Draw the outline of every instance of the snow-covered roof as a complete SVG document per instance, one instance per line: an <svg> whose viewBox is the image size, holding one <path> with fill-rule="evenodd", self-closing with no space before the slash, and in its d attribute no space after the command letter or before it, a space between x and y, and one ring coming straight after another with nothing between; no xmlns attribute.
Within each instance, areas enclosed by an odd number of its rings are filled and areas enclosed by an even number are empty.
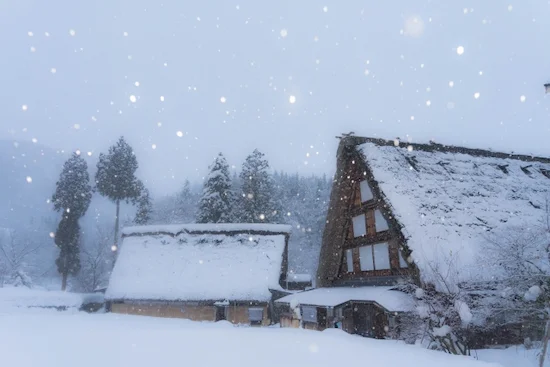
<svg viewBox="0 0 550 367"><path fill-rule="evenodd" d="M392 287L382 286L377 287L372 286L368 287L340 287L320 288L289 295L275 301L279 303L284 303L316 306L333 307L343 304L350 301L360 301L375 302L390 312L400 312L411 311L413 306L412 298L408 295L400 291L392 290Z"/></svg>
<svg viewBox="0 0 550 367"><path fill-rule="evenodd" d="M538 225L546 215L546 201L550 193L550 164L548 159L455 147L446 147L435 144L417 144L394 146L393 142L380 142L373 138L360 146L368 166L402 230L413 259L419 268L423 279L437 284L434 269L445 276L449 270L456 273L449 276L456 282L480 276L476 262L488 235L518 227L531 228Z"/></svg>
<svg viewBox="0 0 550 367"><path fill-rule="evenodd" d="M284 233L289 234L292 228L290 225L255 223L213 223L209 224L183 224L157 225L126 227L122 231L122 236L127 236L141 234L162 233L176 235L183 233L193 233L197 234L204 233L213 233L217 232L221 233L234 232L245 232L250 234L257 233L274 233L279 234Z"/></svg>
<svg viewBox="0 0 550 367"><path fill-rule="evenodd" d="M113 270L105 296L108 299L208 301L249 301L267 301L271 299L270 289L281 290L280 279L283 270L283 256L286 249L286 240L287 226L259 225L248 224L224 225L197 224L187 225L136 227L124 229L125 234L115 266Z"/></svg>

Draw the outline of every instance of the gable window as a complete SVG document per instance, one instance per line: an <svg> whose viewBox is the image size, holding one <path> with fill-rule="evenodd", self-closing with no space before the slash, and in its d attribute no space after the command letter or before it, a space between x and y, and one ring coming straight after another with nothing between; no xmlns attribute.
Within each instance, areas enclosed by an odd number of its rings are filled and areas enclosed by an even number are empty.
<svg viewBox="0 0 550 367"><path fill-rule="evenodd" d="M372 252L372 246L364 246L359 248L360 260L360 265L361 271L370 271L374 270L374 260Z"/></svg>
<svg viewBox="0 0 550 367"><path fill-rule="evenodd" d="M354 271L353 258L353 253L351 249L347 249L349 250L346 250L346 260L347 272L351 273L352 272Z"/></svg>
<svg viewBox="0 0 550 367"><path fill-rule="evenodd" d="M361 198L361 202L366 202L372 200L374 197L371 189L367 181L361 181L360 184L360 190Z"/></svg>
<svg viewBox="0 0 550 367"><path fill-rule="evenodd" d="M264 309L259 307L252 307L248 309L248 314L249 320L251 325L261 325L261 324L263 320L263 315Z"/></svg>
<svg viewBox="0 0 550 367"><path fill-rule="evenodd" d="M353 233L354 237L359 237L364 236L367 234L366 221L365 216L366 215L362 214L360 215L352 218L353 226Z"/></svg>
<svg viewBox="0 0 550 367"><path fill-rule="evenodd" d="M375 220L375 224L376 232L380 232L384 231L389 230L389 226L381 211L377 209L374 213Z"/></svg>
<svg viewBox="0 0 550 367"><path fill-rule="evenodd" d="M363 246L359 248L360 259L360 263L361 271L383 270L391 268L390 263L389 252L389 248L388 243L382 243L373 245Z"/></svg>
<svg viewBox="0 0 550 367"><path fill-rule="evenodd" d="M312 306L303 306L302 309L302 321L307 322L317 323L317 308Z"/></svg>
<svg viewBox="0 0 550 367"><path fill-rule="evenodd" d="M402 254L401 250L398 250L399 256L399 262L400 268L408 268L408 264L406 260L404 258Z"/></svg>

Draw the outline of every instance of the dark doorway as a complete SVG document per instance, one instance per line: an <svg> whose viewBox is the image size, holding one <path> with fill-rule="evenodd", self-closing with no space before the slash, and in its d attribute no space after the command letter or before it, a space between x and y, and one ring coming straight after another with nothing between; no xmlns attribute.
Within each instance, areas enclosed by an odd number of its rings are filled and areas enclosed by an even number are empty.
<svg viewBox="0 0 550 367"><path fill-rule="evenodd" d="M227 311L226 313L227 307L225 306L216 306L216 321L226 320L227 319L226 317Z"/></svg>

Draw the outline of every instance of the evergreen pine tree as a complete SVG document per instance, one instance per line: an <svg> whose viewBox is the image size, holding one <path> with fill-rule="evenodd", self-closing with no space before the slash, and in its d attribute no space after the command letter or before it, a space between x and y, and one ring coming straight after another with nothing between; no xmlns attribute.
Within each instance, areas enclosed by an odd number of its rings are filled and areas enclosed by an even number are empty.
<svg viewBox="0 0 550 367"><path fill-rule="evenodd" d="M134 223L140 225L144 225L149 223L151 219L152 207L149 191L147 188L145 188L142 182L138 181L139 190L141 194L135 201L137 208L136 214L134 219Z"/></svg>
<svg viewBox="0 0 550 367"><path fill-rule="evenodd" d="M75 153L65 162L59 179L56 184L56 189L52 199L55 211L62 212L62 218L58 226L55 237L55 243L60 248L60 253L56 263L59 272L62 276L62 290L66 289L68 275L76 275L80 269L79 247L80 229L78 221L86 212L89 206L92 197L87 164L79 155Z"/></svg>
<svg viewBox="0 0 550 367"><path fill-rule="evenodd" d="M95 180L97 189L101 195L106 197L116 204L114 248L117 248L119 228L120 210L120 202L125 201L136 200L141 194L140 190L141 186L135 175L138 165L137 159L130 145L121 137L116 144L110 147L107 154L100 153Z"/></svg>
<svg viewBox="0 0 550 367"><path fill-rule="evenodd" d="M278 223L282 221L281 210L275 199L275 193L273 181L269 171L269 166L268 161L264 158L264 154L255 149L252 154L248 156L243 164L242 170L240 174L241 184L241 196L239 202L239 221L246 223Z"/></svg>
<svg viewBox="0 0 550 367"><path fill-rule="evenodd" d="M80 227L78 223L78 219L69 213L63 216L58 226L55 236L55 243L60 250L59 256L55 261L58 271L62 276L62 291L66 290L67 281L68 275L77 275L81 268L79 247L80 237Z"/></svg>
<svg viewBox="0 0 550 367"><path fill-rule="evenodd" d="M196 196L191 190L190 184L189 180L186 180L183 187L176 195L175 205L171 222L176 223L188 223L193 221L195 217L196 207Z"/></svg>
<svg viewBox="0 0 550 367"><path fill-rule="evenodd" d="M198 223L228 223L233 221L233 193L231 189L231 180L229 171L229 167L225 158L221 152L209 168L211 170L205 180L202 195L199 201L197 220Z"/></svg>

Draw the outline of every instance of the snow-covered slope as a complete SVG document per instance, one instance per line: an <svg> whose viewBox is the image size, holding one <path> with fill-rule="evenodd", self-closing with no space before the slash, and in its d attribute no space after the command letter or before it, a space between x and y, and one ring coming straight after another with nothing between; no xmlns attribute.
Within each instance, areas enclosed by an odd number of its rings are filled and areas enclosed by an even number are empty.
<svg viewBox="0 0 550 367"><path fill-rule="evenodd" d="M493 276L486 268L482 274L476 261L489 234L497 235L514 228L536 228L546 217L546 201L550 194L550 164L537 161L525 161L508 157L487 156L439 150L427 151L420 146L398 147L377 144L370 142L361 145L362 151L378 185L387 199L397 220L403 227L402 231L412 252L412 258L421 270L424 280L435 281L434 271L449 275L449 281L454 282Z"/></svg>

